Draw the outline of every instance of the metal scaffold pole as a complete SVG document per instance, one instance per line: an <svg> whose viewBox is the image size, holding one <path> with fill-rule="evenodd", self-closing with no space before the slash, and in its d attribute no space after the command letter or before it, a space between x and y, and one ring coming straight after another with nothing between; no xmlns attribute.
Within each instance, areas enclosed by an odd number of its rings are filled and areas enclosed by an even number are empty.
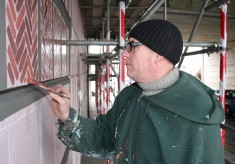
<svg viewBox="0 0 235 164"><path fill-rule="evenodd" d="M106 101L105 100L104 98L104 102L106 102L106 106L105 107L103 113L104 115L110 108L110 64L108 59L106 62ZM107 0L107 41L110 41L110 9L109 11L110 7L110 0ZM106 53L110 53L110 47L108 46L106 46ZM110 164L110 160L108 160L107 159L106 164Z"/></svg>
<svg viewBox="0 0 235 164"><path fill-rule="evenodd" d="M221 26L221 34L220 43L222 47L222 50L220 54L220 77L219 94L219 99L222 104L225 110L225 99L226 81L226 59L227 35L227 4L224 4L220 6L220 10ZM222 130L222 142L224 146L225 136L225 130Z"/></svg>
<svg viewBox="0 0 235 164"><path fill-rule="evenodd" d="M120 0L119 5L119 14L120 20L119 18L120 22L119 20L120 25L119 40L119 47L124 47L125 45L125 0ZM119 65L119 91L121 91L125 86L125 69L124 60L122 56L123 49L120 49L119 52L119 62L120 60Z"/></svg>
<svg viewBox="0 0 235 164"><path fill-rule="evenodd" d="M105 113L111 108L110 103L110 64L108 59L106 62L106 106ZM107 41L110 41L110 10L109 12L110 6L110 0L107 0ZM109 54L110 52L110 48L108 45L106 48L106 53Z"/></svg>
<svg viewBox="0 0 235 164"><path fill-rule="evenodd" d="M204 1L200 10L200 12L197 18L191 33L189 37L188 42L191 42L193 38L200 23L202 18L205 11L205 7L207 6L209 0L204 0ZM178 65L178 68L181 68L181 66L184 60L184 56L182 56ZM186 53L187 53L189 47L186 46L184 50L183 54Z"/></svg>

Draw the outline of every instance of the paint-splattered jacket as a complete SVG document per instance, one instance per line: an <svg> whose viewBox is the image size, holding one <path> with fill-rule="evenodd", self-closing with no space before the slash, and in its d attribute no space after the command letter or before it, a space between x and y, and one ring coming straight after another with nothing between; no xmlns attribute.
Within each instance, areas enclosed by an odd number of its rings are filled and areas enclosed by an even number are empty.
<svg viewBox="0 0 235 164"><path fill-rule="evenodd" d="M99 115L96 120L92 120L80 117L72 108L70 111L70 115L65 124L59 122L60 125L58 135L61 140L71 149L92 156L109 159L113 158L115 163L146 164L219 164L224 163L223 152L221 141L220 128L219 123L224 120L224 116L221 104L218 102L217 98L212 90L187 73L180 72L180 76L178 81L170 87L166 89L161 93L150 96L142 96L142 90L135 84L125 88L117 97L111 110L108 111L106 115Z"/></svg>

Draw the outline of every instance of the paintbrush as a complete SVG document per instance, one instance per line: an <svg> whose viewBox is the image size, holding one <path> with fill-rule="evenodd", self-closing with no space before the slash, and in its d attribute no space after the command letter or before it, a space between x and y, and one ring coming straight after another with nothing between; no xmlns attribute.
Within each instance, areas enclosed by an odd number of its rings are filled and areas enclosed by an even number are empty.
<svg viewBox="0 0 235 164"><path fill-rule="evenodd" d="M61 93L57 93L54 91L49 87L36 80L29 77L28 78L27 82L30 84L32 84L41 88L49 92L51 92L58 95L62 97L70 100L70 97L67 96Z"/></svg>

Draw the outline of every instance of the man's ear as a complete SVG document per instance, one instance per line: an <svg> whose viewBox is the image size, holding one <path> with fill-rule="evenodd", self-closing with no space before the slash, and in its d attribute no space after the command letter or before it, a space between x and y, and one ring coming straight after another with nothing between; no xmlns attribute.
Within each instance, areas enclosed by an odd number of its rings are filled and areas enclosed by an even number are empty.
<svg viewBox="0 0 235 164"><path fill-rule="evenodd" d="M158 54L156 54L155 60L155 64L157 64L161 62L161 61L165 59L164 57Z"/></svg>

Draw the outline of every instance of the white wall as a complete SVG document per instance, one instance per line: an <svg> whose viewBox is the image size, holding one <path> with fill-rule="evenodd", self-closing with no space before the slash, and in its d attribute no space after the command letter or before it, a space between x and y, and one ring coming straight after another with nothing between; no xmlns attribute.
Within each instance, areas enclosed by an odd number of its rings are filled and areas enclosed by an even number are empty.
<svg viewBox="0 0 235 164"><path fill-rule="evenodd" d="M220 75L220 53L215 53L208 56L209 55L204 55L203 71L203 82L207 85L211 87L213 89L217 90L219 89ZM226 53L227 60L226 79L225 84L226 82L226 89L235 89L235 58L234 54L235 52L234 50L235 44L231 42L226 46L229 48Z"/></svg>
<svg viewBox="0 0 235 164"><path fill-rule="evenodd" d="M40 164L44 164L48 163L53 164L61 163L62 158L65 150L65 146L60 142L56 135L57 129L56 124L57 120L52 112L51 107L51 100L48 96L35 102L0 122L0 159L2 164Z"/></svg>

